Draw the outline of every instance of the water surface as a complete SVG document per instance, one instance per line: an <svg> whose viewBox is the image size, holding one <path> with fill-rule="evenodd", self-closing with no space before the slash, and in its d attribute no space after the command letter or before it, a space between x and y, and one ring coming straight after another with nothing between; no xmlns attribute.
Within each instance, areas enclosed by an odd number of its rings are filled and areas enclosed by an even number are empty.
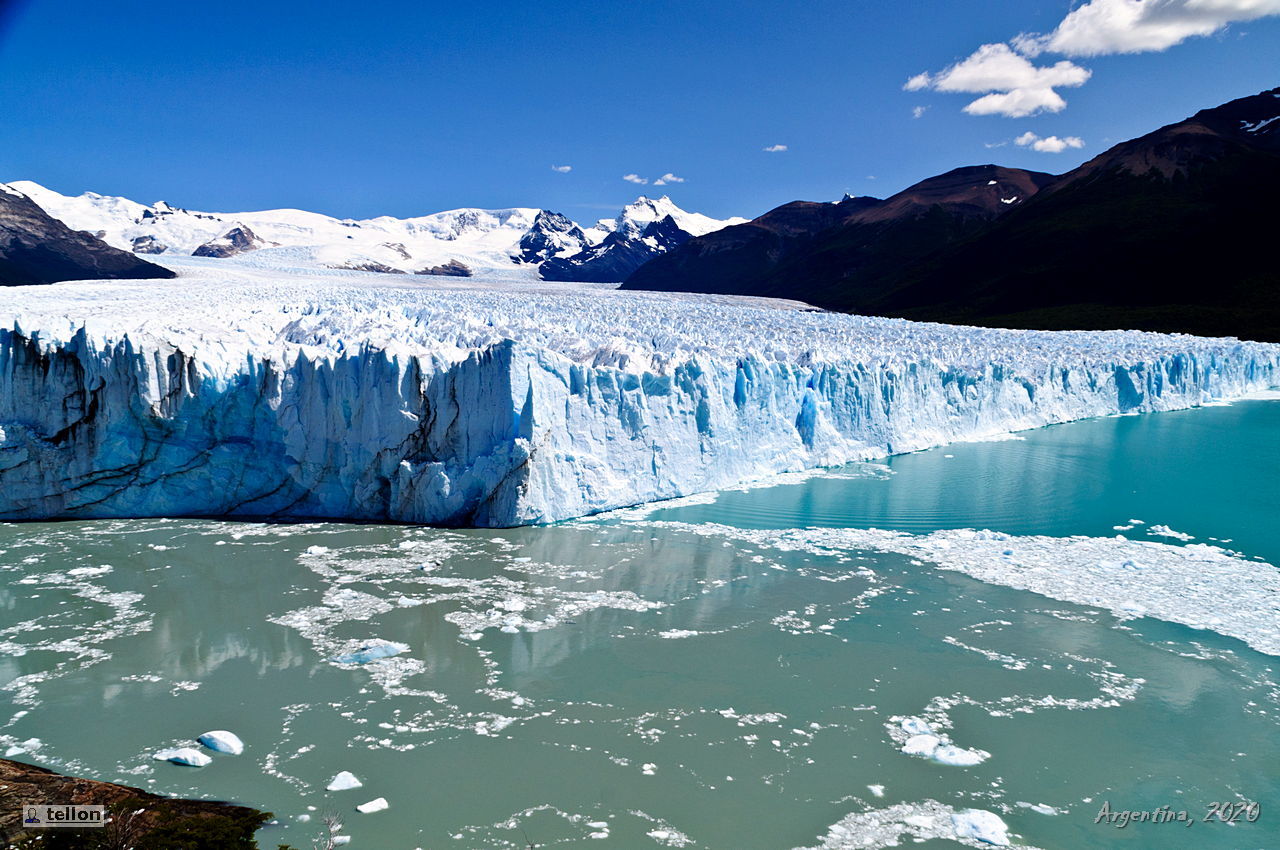
<svg viewBox="0 0 1280 850"><path fill-rule="evenodd" d="M776 547L766 534L750 543L706 524L752 529L878 527L919 533L956 528L986 528L1018 535L1129 537L1179 546L1185 541L1148 534L1154 524L1272 563L1280 562L1274 511L1280 502L1280 403L1244 402L1233 406L1077 423L1034 431L1017 440L956 445L760 488L541 528L460 531L337 524L283 525L163 520L0 525L0 740L22 760L169 793L234 800L274 811L280 823L261 834L261 844L308 846L323 811L341 812L354 848L626 847L788 848L817 846L831 825L852 814L937 804L998 812L1021 844L1047 848L1258 848L1280 846L1280 698L1275 659L1228 637L1150 618L1132 618L978 580L894 553ZM1109 827L1092 822L1103 802L1122 809L1186 808L1198 817L1213 800L1262 800L1258 823ZM247 752L196 770L153 761L151 753L215 727L233 730L247 742ZM979 765L953 766L902 753L901 717L925 718L960 748L990 753ZM406 646L400 655L363 665L334 660L382 640ZM365 786L332 794L323 788L338 770L353 771ZM391 809L361 816L353 806L382 795ZM941 838L919 846L958 846Z"/></svg>

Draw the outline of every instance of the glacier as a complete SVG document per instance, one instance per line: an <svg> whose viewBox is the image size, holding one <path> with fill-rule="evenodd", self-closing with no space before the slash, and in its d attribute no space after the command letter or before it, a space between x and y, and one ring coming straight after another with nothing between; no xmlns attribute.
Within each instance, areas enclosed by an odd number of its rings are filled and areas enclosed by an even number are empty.
<svg viewBox="0 0 1280 850"><path fill-rule="evenodd" d="M15 520L163 516L348 519L464 526L508 526L551 522L630 505L715 490L778 473L828 466L1089 417L1186 408L1280 385L1280 346L1144 332L1032 332L957 327L818 312L796 302L644 292L494 279L432 280L403 276L293 271L246 262L174 257L178 280L87 282L10 289L0 313L0 518Z"/></svg>

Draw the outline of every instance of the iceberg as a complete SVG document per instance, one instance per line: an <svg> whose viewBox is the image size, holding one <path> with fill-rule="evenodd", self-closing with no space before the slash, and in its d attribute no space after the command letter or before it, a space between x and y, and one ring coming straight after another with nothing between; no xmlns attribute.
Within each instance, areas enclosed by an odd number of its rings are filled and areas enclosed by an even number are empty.
<svg viewBox="0 0 1280 850"><path fill-rule="evenodd" d="M198 736L197 742L209 749L219 753L234 755L239 755L243 753L244 745L241 739L233 733L225 730L213 730Z"/></svg>
<svg viewBox="0 0 1280 850"><path fill-rule="evenodd" d="M166 761L176 764L194 767L204 767L211 763L212 759L207 755L191 747L181 747L162 750L155 753L153 757L157 760Z"/></svg>
<svg viewBox="0 0 1280 850"><path fill-rule="evenodd" d="M398 655L408 650L407 645L388 641L383 641L363 645L358 651L333 657L332 661L342 664L366 664L373 661Z"/></svg>
<svg viewBox="0 0 1280 850"><path fill-rule="evenodd" d="M362 786L362 782L353 774L348 771L339 771L326 787L326 791L337 791L354 789Z"/></svg>
<svg viewBox="0 0 1280 850"><path fill-rule="evenodd" d="M384 797L380 797L365 803L356 806L356 810L363 814L368 814L383 811L389 808L389 803Z"/></svg>
<svg viewBox="0 0 1280 850"><path fill-rule="evenodd" d="M177 281L116 281L10 288L0 312L0 519L196 516L345 519L489 527L543 523L734 486L775 474L829 466L1089 417L1186 408L1263 390L1280 383L1280 346L1141 332L1037 332L958 327L818 312L795 302L468 279L465 283L423 284L398 278L358 285L346 277L173 258Z"/></svg>
<svg viewBox="0 0 1280 850"><path fill-rule="evenodd" d="M968 838L983 843L996 846L1008 846L1010 842L1008 835L1008 828L1004 821L994 813L985 810L969 809L950 815L956 834L959 838Z"/></svg>

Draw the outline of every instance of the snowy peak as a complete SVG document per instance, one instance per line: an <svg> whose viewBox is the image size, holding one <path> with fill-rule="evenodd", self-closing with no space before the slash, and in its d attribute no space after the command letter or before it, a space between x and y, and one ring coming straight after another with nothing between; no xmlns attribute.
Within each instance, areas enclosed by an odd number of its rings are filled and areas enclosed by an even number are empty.
<svg viewBox="0 0 1280 850"><path fill-rule="evenodd" d="M701 236L730 225L746 222L741 218L719 220L697 213L690 213L680 208L666 194L655 200L641 194L635 201L626 205L614 221L612 230L634 238L639 237L650 224L668 217L682 230L693 236Z"/></svg>
<svg viewBox="0 0 1280 850"><path fill-rule="evenodd" d="M589 242L585 233L578 225L563 215L546 210L540 210L529 228L520 239L517 257L521 261L527 263L540 263L555 257L565 257L578 253L588 246Z"/></svg>

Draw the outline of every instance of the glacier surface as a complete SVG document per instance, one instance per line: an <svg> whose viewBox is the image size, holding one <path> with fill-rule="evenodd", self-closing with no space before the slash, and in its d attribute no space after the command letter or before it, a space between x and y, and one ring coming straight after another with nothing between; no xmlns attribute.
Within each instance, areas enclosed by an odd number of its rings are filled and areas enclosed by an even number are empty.
<svg viewBox="0 0 1280 850"><path fill-rule="evenodd" d="M170 516L310 517L490 526L541 523L732 486L772 474L827 466L1088 417L1183 408L1263 390L1280 383L1280 346L1137 332L1036 332L966 328L815 312L793 302L609 290L597 287L495 280L448 280L297 272L247 261L162 258L181 273L176 281L87 282L11 289L0 313L0 517L11 519Z"/></svg>

